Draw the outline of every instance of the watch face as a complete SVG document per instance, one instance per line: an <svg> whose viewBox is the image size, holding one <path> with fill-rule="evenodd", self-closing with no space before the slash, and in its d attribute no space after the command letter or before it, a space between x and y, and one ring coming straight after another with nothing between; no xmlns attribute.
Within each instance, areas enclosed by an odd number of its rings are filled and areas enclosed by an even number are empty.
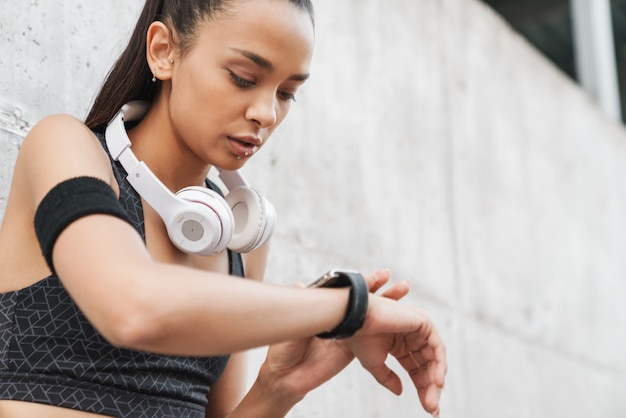
<svg viewBox="0 0 626 418"><path fill-rule="evenodd" d="M341 270L333 269L324 274L324 275L309 285L308 287L343 287L350 286L351 282L349 276L355 274L359 275L361 274L354 270Z"/></svg>
<svg viewBox="0 0 626 418"><path fill-rule="evenodd" d="M324 287L329 284L332 280L337 278L339 275L336 270L330 270L318 279L311 283L308 287Z"/></svg>

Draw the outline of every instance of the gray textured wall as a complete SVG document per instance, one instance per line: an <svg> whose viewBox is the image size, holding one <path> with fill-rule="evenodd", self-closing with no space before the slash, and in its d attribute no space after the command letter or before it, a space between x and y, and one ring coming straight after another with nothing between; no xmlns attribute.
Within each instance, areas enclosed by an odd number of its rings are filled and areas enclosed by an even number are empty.
<svg viewBox="0 0 626 418"><path fill-rule="evenodd" d="M317 47L312 78L300 95L291 115L263 152L245 170L250 180L276 204L280 218L268 274L270 281L288 284L310 280L334 265L364 269L391 266L397 279L412 279L412 295L406 301L427 308L439 325L449 347L450 371L441 416L462 418L621 417L626 415L626 249L626 135L622 127L610 122L583 92L543 59L491 11L476 0L317 0ZM65 112L82 117L101 80L124 41L141 4L140 0L25 2L0 0L0 186L4 200L16 149L27 128L48 113ZM399 399L384 392L355 364L343 374L310 395L291 412L290 417L422 417L410 386ZM253 365L262 360L263 350L254 351Z"/></svg>

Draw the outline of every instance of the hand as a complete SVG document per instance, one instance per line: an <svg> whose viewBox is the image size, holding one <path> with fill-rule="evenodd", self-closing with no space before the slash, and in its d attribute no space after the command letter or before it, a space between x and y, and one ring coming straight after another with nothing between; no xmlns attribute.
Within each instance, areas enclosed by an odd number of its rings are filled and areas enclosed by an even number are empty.
<svg viewBox="0 0 626 418"><path fill-rule="evenodd" d="M301 397L330 379L342 370L354 359L354 355L347 345L345 340L333 340L311 337L303 339L277 344L270 346L262 371L274 376L281 382L282 390L294 393ZM390 281L390 274L389 270L381 270L365 277L371 292L377 292ZM405 296L409 290L408 284L404 281L395 284L381 294L383 298L398 300Z"/></svg>
<svg viewBox="0 0 626 418"><path fill-rule="evenodd" d="M439 397L444 386L447 369L446 349L430 318L422 311L386 298L370 295L370 301L364 327L346 342L350 350L359 360L363 367L371 373L381 385L398 395L402 392L402 384L398 375L386 366L385 361L388 355L394 356L409 375L416 389L423 408L434 416L439 415Z"/></svg>

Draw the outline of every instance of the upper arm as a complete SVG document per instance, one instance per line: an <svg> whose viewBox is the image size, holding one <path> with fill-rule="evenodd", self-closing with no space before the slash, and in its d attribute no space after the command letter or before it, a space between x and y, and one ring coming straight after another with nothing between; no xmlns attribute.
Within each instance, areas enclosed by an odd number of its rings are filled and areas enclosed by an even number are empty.
<svg viewBox="0 0 626 418"><path fill-rule="evenodd" d="M59 235L53 248L54 267L64 286L92 323L104 334L108 323L114 323L124 312L123 307L130 305L123 299L129 297L128 284L124 277L149 258L139 235L131 225L114 216L94 214L82 217L69 224ZM24 141L17 160L14 174L21 207L30 206L28 210L34 214L43 199L54 186L68 179L85 176L99 179L110 185L117 193L117 184L114 179L109 158L95 135L81 122L70 116L58 115L44 119L34 127ZM115 305L120 309L110 310Z"/></svg>
<svg viewBox="0 0 626 418"><path fill-rule="evenodd" d="M33 127L22 144L16 165L15 175L27 180L23 183L31 199L32 208L35 208L51 188L63 181L74 177L87 176L98 178L112 185L112 173L110 164L107 156L95 135L81 122L71 116L63 115L57 115L46 118Z"/></svg>
<svg viewBox="0 0 626 418"><path fill-rule="evenodd" d="M34 217L40 202L52 187L64 180L82 175L86 175L99 178L111 184L112 172L108 156L93 133L81 122L71 116L57 115L45 118L34 126L22 142L15 164L0 236L2 251L1 263L5 272L0 286L2 291L14 290L22 288L38 281L51 273L43 257L34 228Z"/></svg>
<svg viewBox="0 0 626 418"><path fill-rule="evenodd" d="M253 251L248 253L242 254L242 257L244 265L244 269L246 277L257 281L263 281L269 252L270 240L268 240L265 244Z"/></svg>

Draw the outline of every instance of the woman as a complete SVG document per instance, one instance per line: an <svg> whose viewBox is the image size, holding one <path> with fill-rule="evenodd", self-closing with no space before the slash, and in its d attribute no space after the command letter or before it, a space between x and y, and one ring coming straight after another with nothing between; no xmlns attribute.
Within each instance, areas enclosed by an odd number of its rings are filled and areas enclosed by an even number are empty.
<svg viewBox="0 0 626 418"><path fill-rule="evenodd" d="M388 354L395 356L411 377L424 409L436 416L446 371L445 348L429 318L422 312L397 302L408 290L399 283L380 296L374 293L389 280L389 273L383 270L364 278L354 273L337 273L321 288L288 288L259 283L264 274L268 235L273 227L272 206L234 174L261 148L285 117L298 89L307 80L314 42L313 6L306 0L194 0L183 3L147 0L128 47L112 70L84 124L68 116L54 115L39 122L24 140L16 165L0 238L0 416L88 417L93 416L166 417L282 417L308 392L337 374L355 357L384 386L396 394L402 390L399 378L383 364ZM269 344L268 356L250 390L244 395L244 366L241 351ZM221 170L228 188L227 205L206 177L212 166ZM240 213L241 204L259 213L250 219ZM240 236L249 226L254 232L252 238ZM218 216L217 226L204 223ZM230 197L242 188L247 195Z"/></svg>

